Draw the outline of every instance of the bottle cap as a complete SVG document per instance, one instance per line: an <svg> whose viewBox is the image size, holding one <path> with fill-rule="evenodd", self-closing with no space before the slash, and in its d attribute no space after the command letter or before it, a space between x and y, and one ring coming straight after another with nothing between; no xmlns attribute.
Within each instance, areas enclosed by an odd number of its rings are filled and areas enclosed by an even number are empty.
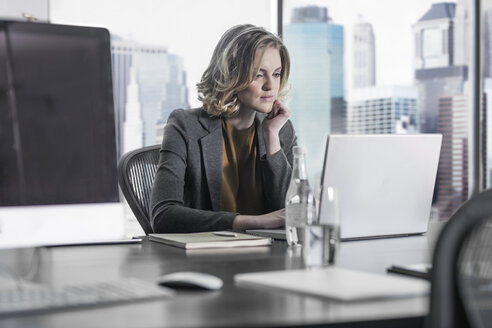
<svg viewBox="0 0 492 328"><path fill-rule="evenodd" d="M300 156L305 154L304 150L302 146L294 146L293 149L293 155L296 156Z"/></svg>

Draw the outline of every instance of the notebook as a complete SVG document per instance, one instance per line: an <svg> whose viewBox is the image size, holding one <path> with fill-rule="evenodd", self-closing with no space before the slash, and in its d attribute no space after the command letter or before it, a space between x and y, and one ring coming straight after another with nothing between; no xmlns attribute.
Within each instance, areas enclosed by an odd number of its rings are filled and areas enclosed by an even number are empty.
<svg viewBox="0 0 492 328"><path fill-rule="evenodd" d="M172 246L188 249L215 248L232 247L259 246L271 245L271 239L242 233L222 232L200 232L198 233L184 233L170 234L166 233L156 234L149 234L149 240Z"/></svg>
<svg viewBox="0 0 492 328"><path fill-rule="evenodd" d="M363 300L392 298L418 296L428 294L430 287L430 283L425 280L393 275L388 275L365 272L339 268L335 267L323 268L325 269L274 271L238 274L234 278L237 285L241 286L284 291L328 298L341 301L359 301Z"/></svg>
<svg viewBox="0 0 492 328"><path fill-rule="evenodd" d="M410 135L383 134L381 135L331 135L327 138L321 185L319 220L327 223L332 219L329 214L333 211L331 203L326 200L328 187L333 187L336 193L336 201L342 240L420 234L427 231L439 159L442 138L442 134L418 134Z"/></svg>

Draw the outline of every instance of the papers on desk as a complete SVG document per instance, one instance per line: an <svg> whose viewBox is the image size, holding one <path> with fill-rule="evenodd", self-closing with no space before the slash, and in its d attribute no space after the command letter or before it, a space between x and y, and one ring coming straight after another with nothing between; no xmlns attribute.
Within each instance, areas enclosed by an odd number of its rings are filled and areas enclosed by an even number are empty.
<svg viewBox="0 0 492 328"><path fill-rule="evenodd" d="M415 279L404 277L371 273L338 268L334 267L324 268L325 269L302 270L278 271L240 274L235 276L235 282L240 286L267 288L329 298L342 301L352 301L415 296L427 294L430 290L430 286L429 282L419 279Z"/></svg>
<svg viewBox="0 0 492 328"><path fill-rule="evenodd" d="M173 246L189 249L213 248L234 247L257 246L271 245L271 239L242 233L220 232L201 232L199 233L160 234L149 234L149 240Z"/></svg>

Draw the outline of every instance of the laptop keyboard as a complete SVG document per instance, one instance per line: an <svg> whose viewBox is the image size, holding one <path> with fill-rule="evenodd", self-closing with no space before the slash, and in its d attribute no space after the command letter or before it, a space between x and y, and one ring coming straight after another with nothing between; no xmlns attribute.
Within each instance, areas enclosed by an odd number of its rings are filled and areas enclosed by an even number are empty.
<svg viewBox="0 0 492 328"><path fill-rule="evenodd" d="M41 285L35 285L31 284L18 288L0 289L0 316L7 315L15 315L81 308L106 305L111 305L164 298L170 298L175 294L173 290L163 287L158 286L157 284L134 278L128 278L115 281L83 284L69 285L56 289Z"/></svg>

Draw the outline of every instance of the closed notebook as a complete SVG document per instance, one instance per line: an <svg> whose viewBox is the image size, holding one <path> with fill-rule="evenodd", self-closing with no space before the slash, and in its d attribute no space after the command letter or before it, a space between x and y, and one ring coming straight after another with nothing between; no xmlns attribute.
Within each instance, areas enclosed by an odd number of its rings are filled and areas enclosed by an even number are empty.
<svg viewBox="0 0 492 328"><path fill-rule="evenodd" d="M161 234L149 234L149 240L169 245L187 249L214 248L238 247L259 246L271 245L272 240L269 238L249 235L249 234L225 232L227 235L220 235L224 232L199 232L200 233L187 233L169 234L165 233Z"/></svg>

